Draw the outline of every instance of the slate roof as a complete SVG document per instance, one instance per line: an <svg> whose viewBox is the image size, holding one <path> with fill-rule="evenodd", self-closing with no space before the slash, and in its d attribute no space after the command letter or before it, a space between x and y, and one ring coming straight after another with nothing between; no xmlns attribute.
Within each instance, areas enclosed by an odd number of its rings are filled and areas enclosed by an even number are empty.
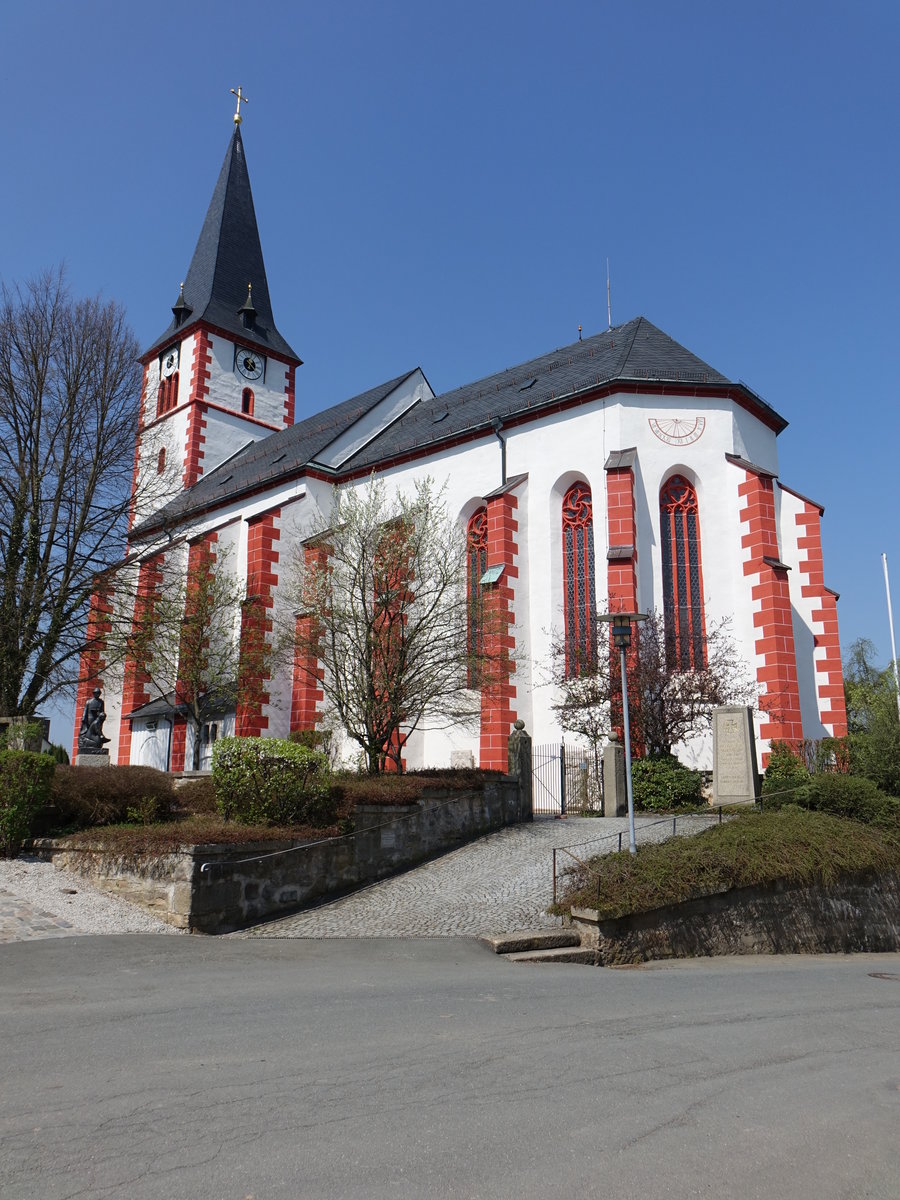
<svg viewBox="0 0 900 1200"><path fill-rule="evenodd" d="M415 372L409 372L250 444L207 473L192 487L183 492L131 531L131 539L140 538L144 533L177 523L186 516L297 473L331 442L368 412Z"/></svg>
<svg viewBox="0 0 900 1200"><path fill-rule="evenodd" d="M743 384L733 383L641 316L620 326L414 405L342 464L336 478L361 472L408 453L438 453L442 444L481 430L491 430L493 422L525 418L569 398L586 395L606 384L659 382L687 386L701 395L721 393L723 387L744 395L747 402L779 433L788 423ZM327 445L413 373L408 373L253 444L210 473L131 532L134 538L231 498L301 473Z"/></svg>
<svg viewBox="0 0 900 1200"><path fill-rule="evenodd" d="M146 352L147 356L162 349L180 332L201 319L239 337L241 342L266 348L298 361L299 357L277 330L272 311L265 268L243 145L239 125L235 126L184 284L184 300L192 311L180 324L174 319ZM247 300L248 284L252 284L252 304L257 314L252 328L246 328L238 313Z"/></svg>
<svg viewBox="0 0 900 1200"><path fill-rule="evenodd" d="M615 381L656 381L686 384L713 392L726 386L743 390L752 404L765 413L778 432L788 424L769 406L742 385L734 383L668 336L642 316L625 324L420 403L361 450L342 469L355 471L424 447L437 448L439 444L480 428L490 428L492 421L528 413Z"/></svg>

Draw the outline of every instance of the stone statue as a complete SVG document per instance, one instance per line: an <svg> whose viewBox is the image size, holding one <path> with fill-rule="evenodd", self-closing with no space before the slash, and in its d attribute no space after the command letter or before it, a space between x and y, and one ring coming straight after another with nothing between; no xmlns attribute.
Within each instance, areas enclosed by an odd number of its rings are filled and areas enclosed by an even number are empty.
<svg viewBox="0 0 900 1200"><path fill-rule="evenodd" d="M94 688L91 700L86 701L80 726L78 740L78 747L79 753L88 754L97 754L104 753L104 744L111 740L103 735L103 725L106 717L105 708L101 695L101 688Z"/></svg>

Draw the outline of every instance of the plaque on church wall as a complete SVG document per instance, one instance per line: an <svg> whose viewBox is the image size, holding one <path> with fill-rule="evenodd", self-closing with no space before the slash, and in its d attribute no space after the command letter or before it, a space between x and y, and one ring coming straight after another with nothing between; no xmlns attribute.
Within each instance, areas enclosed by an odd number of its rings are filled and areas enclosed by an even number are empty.
<svg viewBox="0 0 900 1200"><path fill-rule="evenodd" d="M718 805L753 801L759 792L759 777L757 765L752 713L750 707L736 706L722 706L713 711L713 779L714 803Z"/></svg>

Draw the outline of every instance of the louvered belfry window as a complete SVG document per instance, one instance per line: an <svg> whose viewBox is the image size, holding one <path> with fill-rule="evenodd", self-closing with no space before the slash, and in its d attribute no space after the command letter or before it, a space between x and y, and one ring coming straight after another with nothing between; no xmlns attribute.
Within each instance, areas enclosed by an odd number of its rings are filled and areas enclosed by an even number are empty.
<svg viewBox="0 0 900 1200"><path fill-rule="evenodd" d="M591 490L585 482L577 482L569 488L563 500L562 516L566 674L571 677L591 669L597 661L596 623L595 565Z"/></svg>
<svg viewBox="0 0 900 1200"><path fill-rule="evenodd" d="M674 475L664 485L660 494L660 512L663 588L663 599L667 665L670 670L702 669L705 665L705 621L703 608L701 546L697 494L692 484L684 476Z"/></svg>
<svg viewBox="0 0 900 1200"><path fill-rule="evenodd" d="M481 580L487 568L487 510L483 506L473 514L467 525L467 587L468 609L468 687L473 688L480 686L479 667L484 652L484 637Z"/></svg>

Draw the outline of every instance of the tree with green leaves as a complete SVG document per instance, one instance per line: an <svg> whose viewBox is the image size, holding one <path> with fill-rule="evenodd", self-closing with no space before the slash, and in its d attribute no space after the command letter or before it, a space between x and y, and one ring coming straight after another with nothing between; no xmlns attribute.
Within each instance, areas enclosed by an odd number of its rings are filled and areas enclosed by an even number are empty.
<svg viewBox="0 0 900 1200"><path fill-rule="evenodd" d="M881 790L900 797L900 719L898 715L897 694L892 665L881 668L875 663L876 649L870 639L858 639L850 646L843 664L845 696L848 721L851 772L870 778Z"/></svg>

